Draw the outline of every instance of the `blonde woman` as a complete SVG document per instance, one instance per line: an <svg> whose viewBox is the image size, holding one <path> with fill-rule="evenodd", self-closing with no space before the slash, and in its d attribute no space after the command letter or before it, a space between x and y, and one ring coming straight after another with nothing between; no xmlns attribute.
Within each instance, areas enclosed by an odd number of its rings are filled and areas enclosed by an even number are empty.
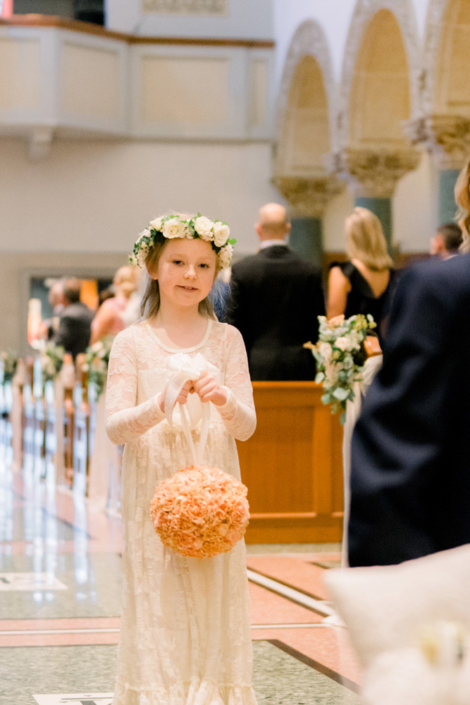
<svg viewBox="0 0 470 705"><path fill-rule="evenodd" d="M386 242L379 219L371 211L357 206L346 220L345 225L349 260L345 262L335 262L331 265L328 284L328 302L327 317L331 318L343 314L347 318L356 314L371 314L379 326L384 317L385 304L394 273L392 260L388 254Z"/></svg>
<svg viewBox="0 0 470 705"><path fill-rule="evenodd" d="M91 344L93 344L109 335L114 336L125 328L123 317L132 294L137 288L138 274L136 266L123 266L115 274L113 281L115 292L115 296L107 299L102 303L92 323Z"/></svg>

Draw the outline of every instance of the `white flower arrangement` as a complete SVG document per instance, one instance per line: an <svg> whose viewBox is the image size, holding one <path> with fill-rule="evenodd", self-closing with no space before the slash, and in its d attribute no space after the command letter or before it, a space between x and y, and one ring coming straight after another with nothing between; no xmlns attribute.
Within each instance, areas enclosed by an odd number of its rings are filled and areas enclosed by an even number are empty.
<svg viewBox="0 0 470 705"><path fill-rule="evenodd" d="M345 320L344 316L338 316L328 321L325 316L319 316L319 340L315 346L308 342L304 347L310 348L317 364L317 375L315 381L323 384L324 393L322 397L322 403L331 405L332 414L341 412L341 423L345 423L347 401L354 399L354 384L362 380L363 367L367 357L363 345L369 331L377 326L371 315L364 316L359 314Z"/></svg>
<svg viewBox="0 0 470 705"><path fill-rule="evenodd" d="M107 378L109 358L114 338L113 336L107 336L93 345L87 348L84 369L88 371L89 375L88 379L95 384L97 396L99 399L104 390Z"/></svg>
<svg viewBox="0 0 470 705"><path fill-rule="evenodd" d="M0 360L2 364L3 372L3 382L11 382L16 372L18 361L18 356L15 352L9 351L2 351L0 354Z"/></svg>
<svg viewBox="0 0 470 705"><path fill-rule="evenodd" d="M63 347L55 345L53 342L48 342L39 347L42 373L44 382L49 381L54 381L57 376L61 371L63 363L65 351Z"/></svg>
<svg viewBox="0 0 470 705"><path fill-rule="evenodd" d="M236 239L230 238L230 228L226 223L219 220L213 221L199 213L191 219L185 219L173 214L159 217L151 221L148 226L139 236L133 248L133 253L129 258L131 263L143 268L150 251L154 246L156 242L162 242L166 239L184 238L191 239L198 238L210 242L218 257L220 268L230 267L233 254L233 247L236 243Z"/></svg>

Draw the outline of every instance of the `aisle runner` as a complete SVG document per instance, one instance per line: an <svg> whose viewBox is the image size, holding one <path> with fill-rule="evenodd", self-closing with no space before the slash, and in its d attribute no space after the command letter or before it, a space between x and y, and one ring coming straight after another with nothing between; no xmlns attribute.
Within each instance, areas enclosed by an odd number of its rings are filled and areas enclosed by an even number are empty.
<svg viewBox="0 0 470 705"><path fill-rule="evenodd" d="M39 705L112 705L113 693L105 693L97 694L83 693L85 694L45 695L33 695L34 698Z"/></svg>

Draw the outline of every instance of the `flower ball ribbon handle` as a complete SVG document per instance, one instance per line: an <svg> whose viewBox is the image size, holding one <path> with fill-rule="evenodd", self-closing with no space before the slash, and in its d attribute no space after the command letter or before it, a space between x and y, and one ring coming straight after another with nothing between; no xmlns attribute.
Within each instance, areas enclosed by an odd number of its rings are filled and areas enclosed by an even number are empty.
<svg viewBox="0 0 470 705"><path fill-rule="evenodd" d="M168 368L175 373L169 378L164 394L165 415L171 429L173 425L172 417L176 401L184 385L189 381L196 381L200 376L202 372L207 372L213 375L218 374L219 370L198 353L193 357L183 353L179 353L172 356L168 362ZM195 466L201 465L208 435L210 418L210 410L209 403L201 403L202 412L196 413L190 411L188 420L188 411L180 404L181 421L184 434L189 446L192 457L192 461ZM199 445L196 451L192 437L190 423L193 428L202 416L202 425Z"/></svg>

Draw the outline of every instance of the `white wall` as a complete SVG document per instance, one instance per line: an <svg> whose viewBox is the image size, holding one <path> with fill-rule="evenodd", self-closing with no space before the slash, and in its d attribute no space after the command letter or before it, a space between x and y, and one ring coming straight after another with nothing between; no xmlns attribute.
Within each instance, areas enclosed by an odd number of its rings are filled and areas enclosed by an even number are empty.
<svg viewBox="0 0 470 705"><path fill-rule="evenodd" d="M399 245L402 252L428 252L430 245L430 240L439 224L438 212L439 204L439 173L428 152L424 152L418 169L409 173L398 183L393 204L394 240Z"/></svg>
<svg viewBox="0 0 470 705"><path fill-rule="evenodd" d="M37 162L29 161L24 142L4 139L0 143L0 251L97 252L130 252L137 235L152 217L173 209L185 212L202 212L227 221L239 242L238 251L253 251L255 244L253 225L260 205L276 197L276 192L270 184L271 170L271 149L269 144L230 144L76 141L55 142L47 159Z"/></svg>
<svg viewBox="0 0 470 705"><path fill-rule="evenodd" d="M25 293L24 273L40 266L40 275L93 271L111 274L126 261L138 234L153 216L173 210L200 212L228 221L238 242L237 255L255 252L257 240L253 227L259 206L278 197L270 184L271 168L271 149L269 144L236 144L76 141L55 142L46 160L32 161L28 158L26 145L22 140L0 139L0 298L2 305L0 316L0 349L10 348L21 349L24 335L27 300Z"/></svg>

